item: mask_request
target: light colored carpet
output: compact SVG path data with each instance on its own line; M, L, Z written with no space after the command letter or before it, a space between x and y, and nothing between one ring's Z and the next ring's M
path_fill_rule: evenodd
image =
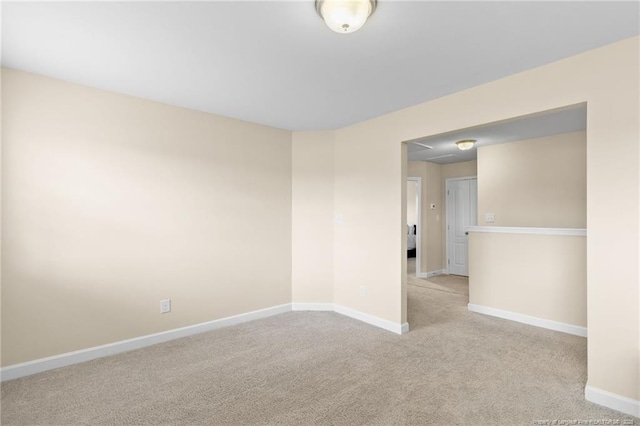
M536 420L633 419L584 401L583 392L586 379L586 339L467 312L467 295L409 285L408 308L412 331L402 337L332 312L292 312L66 368L2 383L2 425L158 425L531 425Z
M461 294L468 295L468 277L452 275L441 275L429 278L430 279L418 278L416 276L416 258L407 258L407 280L408 284L431 289L456 293Z
M407 279L408 284L434 290L449 292L468 296L468 277L452 275L441 275L432 277L428 279L418 278L408 274Z

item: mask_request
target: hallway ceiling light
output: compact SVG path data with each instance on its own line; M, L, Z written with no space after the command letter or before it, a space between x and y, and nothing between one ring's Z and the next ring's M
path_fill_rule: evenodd
M315 0L316 10L323 19L328 27L336 32L345 34L355 32L363 26L368 18L376 10L377 0Z
M466 151L464 150L469 150L473 147L477 140L473 139L467 139L465 140L461 140L456 142L456 146L461 150Z

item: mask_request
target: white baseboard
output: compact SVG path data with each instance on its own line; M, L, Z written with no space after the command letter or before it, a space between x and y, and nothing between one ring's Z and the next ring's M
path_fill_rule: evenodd
M406 334L409 330L409 324L406 322L402 324L392 322L378 317L336 304L334 307L335 312L361 321L369 324L392 332L398 334Z
M84 362L161 343L180 338L267 317L291 311L291 304L285 304L233 316L193 325L103 345L13 365L0 369L0 380L4 381L18 378L54 369Z
M409 323L407 322L403 323L402 322L400 329L400 333L397 334L405 334L409 332Z
M424 272L418 273L416 274L417 278L429 278L435 276L441 275L446 273L446 270L444 269L439 269L441 270L437 270L428 272Z
M268 317L291 311L333 311L398 334L406 334L409 330L409 323L399 324L332 303L289 303L281 305L211 321L112 343L62 354L0 368L0 381L6 381L84 362L157 344L221 328Z
M435 271L427 272L427 278L429 278L435 276L441 275L446 273L446 271L445 269L441 269Z
M334 311L334 303L299 303L295 302L291 304L293 311Z
M409 330L409 324L407 323L399 324L368 314L333 303L292 303L292 311L330 311L338 313L383 329L399 334L406 334Z
M568 324L546 319L530 316L522 314L474 304L468 303L468 310L474 312L497 317L522 323L548 329L554 330L582 337L587 337L587 328L585 327Z
M640 417L640 401L636 400L616 394L593 387L587 384L585 388L585 399L596 404L601 405L632 416Z

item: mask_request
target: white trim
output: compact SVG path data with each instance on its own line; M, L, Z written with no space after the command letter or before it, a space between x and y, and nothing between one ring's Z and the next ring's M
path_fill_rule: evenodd
M392 322L378 317L336 304L334 307L335 312L361 321L369 324L392 332L398 334L406 334L409 330L409 324L405 322L401 324Z
M421 255L422 225L421 221L422 211L422 177L408 177L407 180L410 181L415 181L417 184L417 208L416 217L417 221L416 244L416 275L421 274Z
M435 276L442 275L446 273L446 269L442 269L434 271L419 273L421 274L416 274L416 277L419 278L429 278Z
M451 181L455 181L470 180L477 179L477 175L473 175L475 176L456 177L450 178L446 178L445 181L445 189L446 187L446 182Z
M242 323L272 316L291 311L291 303L281 305L211 321L152 334L62 354L4 367L0 371L1 381L9 380L88 361L161 343L176 339Z
M291 304L292 308L292 311L334 311L334 303L301 303L295 302Z
M593 387L587 384L585 388L585 399L596 404L604 406L623 413L637 417L640 417L640 401L629 398Z
M8 366L0 369L0 381L6 381L80 363L169 341L217 329L235 325L292 311L332 311L361 321L397 334L406 334L409 330L409 323L399 324L371 315L332 303L289 303L285 304L224 318L202 323L98 346Z
M446 273L446 271L445 269L442 269L438 270L429 272L426 274L428 279L429 278L435 276L442 275Z
M587 337L587 328L585 327L569 324L527 315L498 309L469 303L468 306L469 311L492 316L544 328L562 332L582 337Z
M524 227L507 227L485 226L471 226L467 228L468 232L483 233L493 233L516 234L555 235L580 236L587 236L587 230L578 228L546 228Z

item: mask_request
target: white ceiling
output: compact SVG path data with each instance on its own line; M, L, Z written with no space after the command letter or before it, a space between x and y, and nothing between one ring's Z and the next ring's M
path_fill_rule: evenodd
M446 164L477 159L477 149L481 147L496 144L543 137L570 132L582 131L586 130L587 113L585 105L579 105L571 108L567 108L499 122L415 140L408 144L408 161L428 161L440 164ZM470 150L462 151L457 148L455 142L464 139L477 139L475 146ZM432 148L426 148L425 145Z
M407 2L380 0L376 11L362 30L348 35L334 33L317 17L312 0L272 2L2 2L2 65L86 85L291 130L334 129L429 100L623 39L639 33L639 6L637 2Z

